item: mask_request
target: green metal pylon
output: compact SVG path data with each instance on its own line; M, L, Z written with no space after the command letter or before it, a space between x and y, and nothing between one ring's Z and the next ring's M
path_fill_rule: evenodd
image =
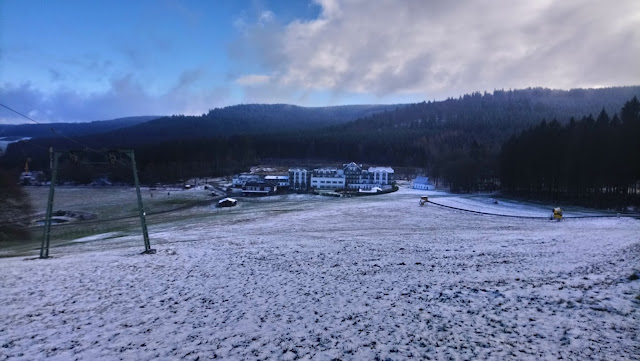
M44 233L40 253L40 258L44 259L49 257L49 251L53 204L55 189L55 184L57 179L58 159L63 153L54 151L52 147L49 148L51 163L51 180L46 213ZM136 188L138 207L142 229L145 249L143 254L151 254L156 253L156 249L152 249L151 250L146 221L146 214L144 210L139 184L135 159L134 152L133 150L119 150L119 152L124 153L131 158L133 175Z
M54 152L52 147L49 148L50 158L52 161L50 165L51 169L51 176L49 193L48 198L44 232L39 258L44 259L49 257L50 234L52 218L52 213L55 189L55 185L57 176L58 160L62 153Z
M152 254L156 253L156 249L151 249L149 240L147 227L146 220L146 214L144 210L139 184L139 180L138 178L134 152L133 150L129 150L124 152L130 157L132 164L133 176L136 189L138 205L139 212L145 247L143 254Z

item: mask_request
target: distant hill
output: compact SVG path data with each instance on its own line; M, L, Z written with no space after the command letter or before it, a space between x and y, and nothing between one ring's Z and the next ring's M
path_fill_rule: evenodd
M353 105L322 107L306 107L284 104L244 104L213 109L201 116L192 116L176 115L157 119L144 123L118 129L107 134L102 134L101 138L112 143L116 140L129 144L154 143L173 140L239 135L273 134L283 132L309 130L343 124L387 110L395 109L399 105Z
M405 129L414 129L414 133L427 128L473 128L477 130L493 128L492 134L509 135L545 120L550 121L555 119L562 123L568 122L571 117L594 116L604 110L612 115L619 111L626 101L635 96L640 96L640 86L629 86L592 89L559 90L544 88L532 88L516 90L496 90L492 93L483 93L477 92L441 101L425 102L407 105L392 112L382 112L356 121L341 127L341 131L355 130L362 131L370 130L375 131Z
M161 117L159 116L136 116L132 117L119 118L111 120L98 121L74 123L54 123L32 124L8 125L0 125L0 138L5 137L29 137L33 138L54 137L59 136L52 132L50 128L54 128L58 134L63 134L67 136L81 136L107 132L122 128L140 124Z

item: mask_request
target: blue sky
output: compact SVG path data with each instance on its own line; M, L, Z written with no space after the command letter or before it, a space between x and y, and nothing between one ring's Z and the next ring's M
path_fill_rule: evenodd
M640 56L640 2L621 0L612 5L605 1L472 1L371 1L357 0L279 1L195 1L164 0L146 1L0 0L0 101L40 121L89 121L136 115L163 114L201 114L211 108L243 103L287 103L311 106L363 103L402 103L444 98L474 91L541 86L559 88L610 86L640 84L637 60ZM2 109L0 122L16 122L15 117Z

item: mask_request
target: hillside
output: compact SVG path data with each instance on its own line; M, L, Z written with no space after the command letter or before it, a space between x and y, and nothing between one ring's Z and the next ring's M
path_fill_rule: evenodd
M35 240L0 250L0 267L6 276L0 278L0 303L6 316L0 319L0 328L8 330L0 352L8 360L32 360L35 354L58 360L132 359L331 360L417 360L438 359L491 360L638 360L638 301L640 284L628 277L638 273L640 221L628 218L570 218L560 223L546 220L475 215L430 204L420 208L417 201L424 192L401 187L400 191L382 196L349 198L296 195L242 199L237 207L223 211L208 206L147 215L151 245L156 255L138 255L143 249L134 191L127 188L59 188L56 195L56 209L77 209L98 214L98 221L53 226L50 259L37 261L43 227L34 228ZM501 208L508 215L546 215L552 204L493 204L492 199L429 192L430 199L472 209ZM176 209L187 199L211 200L209 192L198 189L143 193L145 206L169 201ZM37 209L46 209L47 188L30 187ZM133 217L113 221L114 213L129 212Z
M158 116L136 116L132 117L126 117L109 120L74 123L49 123L35 124L5 125L0 125L0 138L5 137L29 137L34 138L55 137L61 134L68 136L81 136L102 133L112 131L116 129L134 126L160 117ZM55 129L58 134L52 132L51 128Z
M288 131L304 131L342 124L383 111L396 108L396 105L354 105L323 107L305 107L283 104L245 104L213 109L201 116L191 116L177 115L157 119L101 135L102 139L114 139L129 144L145 144L182 139L239 135L246 135L269 134Z
M497 90L492 93L483 93L477 92L442 101L424 102L410 105L391 112L385 112L363 118L344 126L342 130L375 131L409 128L415 130L438 127L444 125L448 128L464 129L470 127L475 129L475 137L479 135L477 130L490 130L488 135L504 135L527 128L544 120L550 121L555 119L562 123L567 123L571 117L579 117L599 114L603 109L610 114L616 114L628 99L640 95L640 86L591 89L556 90L545 88L532 88L517 90Z

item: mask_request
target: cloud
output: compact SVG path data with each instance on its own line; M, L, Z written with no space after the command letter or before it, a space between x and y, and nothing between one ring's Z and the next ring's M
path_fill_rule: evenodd
M268 10L265 10L260 13L259 19L259 23L262 24L264 24L273 21L275 17L275 15L272 11Z
M57 82L63 79L64 77L60 72L55 69L50 68L49 70L49 74L52 82Z
M271 77L267 75L251 74L252 75L247 75L239 77L235 82L240 85L251 86L259 85L264 84L269 82L270 78Z
M183 72L174 86L167 92L157 95L150 93L130 74L111 79L109 89L103 92L83 93L67 88L60 88L55 91L46 93L38 89L28 82L17 85L7 84L0 86L0 98L3 103L24 114L30 115L34 120L43 122L92 121L139 115L201 114L214 107L228 104L230 93L228 88L220 87L205 89L192 89L191 85L198 80L203 70L191 69ZM0 123L26 123L26 119L17 117L3 108L0 112Z
M201 79L204 75L205 71L203 68L198 68L194 69L190 69L182 72L178 80L177 85L173 89L173 91L181 91L189 88L195 83Z
M234 46L235 55L245 56L251 54L261 72L270 74L269 81L261 84L266 87L285 87L302 91L328 91L373 94L383 97L392 94L424 94L426 98L449 96L477 90L539 86L559 88L584 87L600 85L628 85L640 83L640 68L636 63L640 56L640 2L633 0L620 0L613 5L605 1L551 0L533 1L500 0L490 2L470 1L377 1L374 6L367 0L317 0L323 11L318 18L308 21L297 20L284 25L272 22L266 27L259 18L253 27L246 27L240 43ZM255 87L258 82L242 81L238 80L239 84Z

